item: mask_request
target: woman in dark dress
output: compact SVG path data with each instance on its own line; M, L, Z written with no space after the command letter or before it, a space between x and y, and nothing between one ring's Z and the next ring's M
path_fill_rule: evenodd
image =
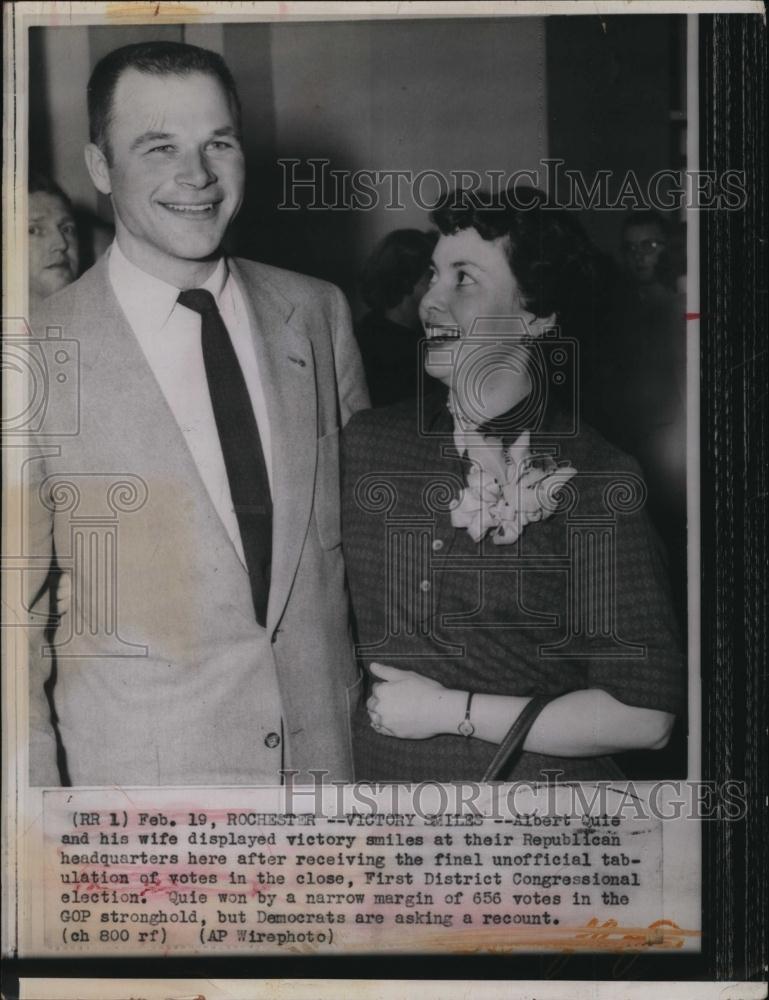
M645 487L636 464L579 421L577 400L567 389L577 383L576 345L552 329L573 307L574 295L589 270L589 246L566 213L540 208L543 195L530 191L529 208L454 193L432 215L442 235L434 251L431 284L419 308L426 334L425 369L446 387L436 396L354 415L344 432L343 535L360 658L369 680L369 694L354 723L357 780L468 780L480 778L512 722L535 694L552 697L529 731L522 754L502 777L535 780L556 771L563 780L591 780L619 775L611 755L629 749L660 749L667 741L682 694L682 663L661 554L643 510Z

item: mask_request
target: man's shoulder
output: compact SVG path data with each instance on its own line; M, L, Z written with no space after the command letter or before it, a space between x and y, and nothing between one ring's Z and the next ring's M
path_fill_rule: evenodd
M309 299L319 299L329 300L339 297L341 293L338 287L327 281L281 268L244 258L236 257L230 259L245 282L254 287L266 285L270 286L288 301L295 305Z
M78 278L73 282L44 300L31 311L30 324L34 330L41 330L49 327L66 325L76 316L84 311L97 317L98 313L93 312L95 306L104 306L104 295L109 291L109 285L105 259L101 258Z

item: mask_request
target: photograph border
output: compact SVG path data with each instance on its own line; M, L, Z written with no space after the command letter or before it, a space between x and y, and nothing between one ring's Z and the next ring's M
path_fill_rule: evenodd
M697 14L699 39L699 170L718 173L738 167L744 171L748 200L741 212L700 212L700 397L701 723L701 780L718 784L744 782L747 815L739 821L701 823L703 934L701 954L575 955L399 955L396 978L440 979L719 980L760 980L766 976L767 946L767 761L766 707L767 587L767 382L767 188L766 90L767 34L762 16L741 13ZM377 954L362 956L251 956L235 957L12 959L5 963L4 993L13 997L12 982L27 976L157 977L249 978L258 959L260 976L348 979L365 977L388 978Z

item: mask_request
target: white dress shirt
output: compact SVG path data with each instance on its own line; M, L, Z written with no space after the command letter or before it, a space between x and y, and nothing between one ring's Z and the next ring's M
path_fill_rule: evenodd
M244 565L245 558L236 515L233 508L227 474L209 393L202 354L200 334L201 316L177 303L179 289L143 271L127 259L115 240L109 250L108 273L113 290L184 437L211 499ZM228 331L244 377L258 427L270 485L272 490L272 458L269 422L258 366L254 338L242 294L222 258L209 278L201 287L212 293Z

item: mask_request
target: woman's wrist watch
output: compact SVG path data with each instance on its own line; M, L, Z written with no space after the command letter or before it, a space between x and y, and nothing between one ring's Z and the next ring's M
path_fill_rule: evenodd
M470 719L471 706L474 693L469 691L465 711L465 716L459 724L457 728L459 734L465 737L470 737L474 735L475 731L475 727Z

